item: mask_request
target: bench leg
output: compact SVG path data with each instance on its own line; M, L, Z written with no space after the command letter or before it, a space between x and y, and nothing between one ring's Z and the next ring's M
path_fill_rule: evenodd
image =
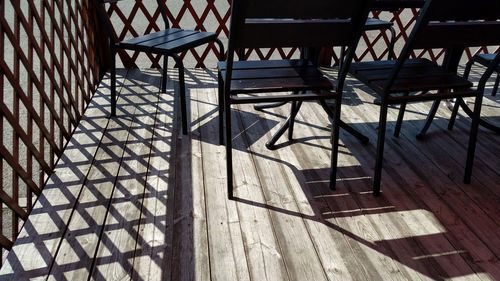
M185 89L184 68L182 60L181 58L176 55L171 55L173 59L174 59L178 66L179 84L179 94L181 102L181 114L182 128L182 132L185 136L187 133L187 125L188 121L187 116L187 110L186 93Z
M166 93L167 78L168 66L168 56L164 55L163 56L163 63L162 80L161 91L162 93Z

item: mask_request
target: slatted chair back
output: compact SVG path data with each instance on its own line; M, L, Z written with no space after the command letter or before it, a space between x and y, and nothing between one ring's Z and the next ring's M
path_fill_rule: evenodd
M231 75L235 49L242 48L293 47L350 46L350 50L354 50L360 37L365 22L368 16L370 0L352 0L348 1L338 0L275 0L271 1L265 0L233 0L232 5L229 41L228 45L227 68L225 83L225 92L230 92ZM346 59L349 63L342 65L337 83L338 87L337 91L342 91L342 86L354 52L349 52Z
M359 26L360 18L367 18L363 15L367 12L367 1L361 0L344 1L340 0L275 0L271 1L265 0L233 0L230 30L229 48L286 47L305 46L303 47L337 45L347 45L354 40L355 28Z
M412 49L451 48L458 49L475 46L500 45L500 1L496 0L479 0L475 1L465 0L427 0L422 10L417 22L399 56L390 79L388 79L383 92L390 92L393 83L405 61L409 57Z

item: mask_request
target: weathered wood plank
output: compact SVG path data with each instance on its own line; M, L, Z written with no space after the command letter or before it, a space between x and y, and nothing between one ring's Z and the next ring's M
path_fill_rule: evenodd
M210 261L211 280L250 280L250 276L247 258L245 253L239 219L235 201L227 200L225 183L224 146L217 145L218 139L218 129L216 129L217 123L201 119L207 117L213 110L217 104L216 99L212 98L217 95L212 85L209 90L203 90L195 91L196 101L198 108L198 117L197 121L201 138L201 158L203 166L203 177L205 193ZM209 169L211 173L206 173Z
M463 204L467 205L471 203L466 200L449 204L448 201L455 201L461 197L463 198L462 194L452 187L454 184L448 181L445 170L444 173L436 173L435 163L421 155L426 149L416 149L411 144L415 135L414 133L405 140L401 141L390 137L386 138L386 159L387 164L398 167L396 169L404 169L403 176L396 180L397 184L387 186L407 185L404 191L408 192L409 196L414 200L421 199L422 208L427 209L434 214L447 231L444 233L446 237L467 262L471 266L480 274L484 271L471 263L471 259L477 260L478 264L482 264L490 269L486 271L497 276L496 270L493 265L497 263L491 252L483 246L478 238L464 223L463 219L467 220L472 218L476 219L479 217L463 215ZM353 113L365 118L369 118L373 120L363 120L375 128L374 120L376 115L372 113L364 111L362 115L358 112ZM396 111L389 110L389 120L396 120ZM455 267L460 272L463 270L469 272L466 267ZM387 154L400 155L401 158L397 157L387 157ZM457 240L454 233L460 233L460 241ZM357 91L359 95L364 95L364 90ZM453 276L460 273L455 272L448 272ZM402 143L406 143L405 148L400 148ZM469 249L469 251L461 252L464 248ZM436 161L447 161L443 159L436 159ZM408 179L408 181L401 182L401 179ZM441 198L441 196L449 197L451 198ZM411 153L411 158L406 157ZM392 189L387 193L393 193ZM404 133L402 129L403 137L405 139ZM384 178L389 175L385 173ZM408 110L412 110L411 105Z
M413 199L402 194L399 189L391 189L379 198L374 198L371 194L371 180L365 180L371 178L372 170L361 164L357 161L368 162L373 162L374 145L363 145L343 132L342 137L348 139L349 150L357 152L352 154L346 150L340 157L339 175L342 179L338 192L348 189L348 199L355 200L361 209L352 209L352 215L365 215L375 229L377 234L379 243L383 245L387 252L380 252L393 258L402 272L410 279L418 279L437 278L448 275L433 260L423 259L415 259L415 257L422 257L428 255L427 249L434 253L451 252L455 250L441 233L444 229L439 223L432 220L417 222L417 226L410 225L415 221L407 219L415 216L428 214L428 212L411 203ZM396 169L385 167L391 175L384 175L384 181L390 186L397 186L394 179L406 184L406 180L412 181L412 178L404 178L404 175L399 175ZM342 206L342 202L349 201L342 197L342 201L332 202L334 206ZM441 246L445 250L429 247L433 242ZM398 157L390 156L391 160L400 163ZM386 196L397 199L388 201ZM427 248L421 247L422 243L427 244ZM433 239L419 239L427 236ZM369 137L373 139L374 135L370 132ZM351 161L345 162L346 155ZM344 107L344 111L349 110L348 106ZM332 197L329 201L333 201L337 197ZM464 265L463 259L457 258ZM322 137L321 142L327 142ZM369 133L366 129L362 132ZM458 270L454 269L453 274Z
M296 183L291 183L288 178L283 172L281 168L282 163L273 159L277 157L276 152L271 152L266 149L264 144L269 134L268 132L264 137L257 140L253 137L246 142L253 143L249 150L253 157L254 164L257 170L259 180L263 190L266 201L265 207L272 210L270 213L275 229L275 234L282 251L284 261L291 281L292 280L327 280L326 274L314 246L311 241L309 233L299 210L295 199L291 191L291 186ZM244 118L240 115L237 123L239 128L233 135L246 130L245 137L249 136L253 133L248 129L259 126L259 123L254 122L248 117ZM239 105L240 111L248 111L251 105ZM262 136L262 131L252 131L258 136Z
M131 80L135 83L130 88L133 97L124 96L120 98L130 100L128 106L135 109L129 131L125 150L121 161L119 170L105 222L96 254L92 272L92 279L105 280L119 280L128 279L134 274L133 267L137 242L143 241L143 237L138 236L138 228L144 212L143 203L145 192L146 177L150 155L158 95L161 76L156 72L149 71L135 74Z
M399 280L403 279L416 280L422 279L422 275L400 264L394 259L396 251L387 246L383 241L391 236L391 232L383 230L383 224L374 222L372 217L363 212L364 207L355 198L355 194L343 193L339 196L329 196L334 195L328 188L328 184L330 165L330 135L326 115L318 105L309 103L304 105L298 118L305 121L297 125L296 138L304 139L320 135L309 145L304 147L300 144L290 146L299 161L295 160L291 157L285 158L286 154L280 153L282 160L291 159L299 171L295 173L300 175L302 171L306 172L305 176L312 182L310 186L317 197L324 199L328 207L323 215L324 219L331 223L331 227L344 235L347 240L351 242L351 247L356 250L361 259L358 266L362 268L369 268L368 279L373 280L377 279L384 280ZM343 156L349 152L344 148L340 148L341 153L339 161L340 170L344 166L353 166L357 164L355 159ZM385 213L390 213L390 206L379 206L380 212ZM311 129L310 123L320 127L324 123L324 130ZM403 246L398 252L408 252ZM322 122L318 122L317 116L323 117ZM287 113L286 107L279 112ZM303 192L309 192L307 185Z
M198 110L199 98L195 90L196 89L190 88L188 98L188 110L191 114L189 120L192 120L192 125L188 136L182 135L175 139L177 152L176 155L176 172L175 177L176 183L173 234L172 273L172 280L210 280L209 243L207 229L207 215L205 203L205 197L202 156L199 129L200 124L196 121L199 117Z
M288 280L286 269L282 257L282 253L275 237L269 211L265 206L265 202L251 156L247 153L240 152L240 148L246 146L243 137L235 137L232 145L236 148L233 152L233 166L235 170L234 174L237 214L244 244L246 261L251 280ZM203 143L204 154L216 152L217 162L221 164L222 175L224 175L225 163L223 157L225 153L224 146L214 146L218 141L217 114L212 114L210 119L205 121L201 131ZM205 90L200 99L209 102L203 106L204 110L200 107L200 116L206 116L218 107L216 89L212 88ZM218 178L218 184L225 187L224 176ZM210 167L213 160L206 157L205 167ZM211 185L206 185L208 191Z
M142 98L153 95L146 89L158 89L159 73L130 72L119 102L119 117L108 122L106 108L109 104L107 79L103 83L42 195L0 273L0 280L23 279L48 280L115 279L120 277L136 280L402 280L455 279L480 280L500 279L500 240L496 235L500 227L500 170L500 137L481 129L479 136L472 184L462 184L463 168L470 124L468 118L459 118L453 131L446 131L448 109L441 107L425 141L417 141L413 136L419 131L430 104L408 104L400 139L390 137L398 111L390 109L382 183L382 196L373 198L371 191L379 106L373 104L373 93L355 80L348 80L342 114L345 121L352 123L372 140L365 146L342 130L337 191L329 191L327 183L330 159L329 120L316 103L305 103L297 118L295 137L299 142L284 145L277 151L268 151L263 144L289 111L289 106L258 112L249 105L239 105L233 111L235 201L226 200L224 146L218 146L217 97L214 71L208 70L187 71L192 127L189 136L178 135L179 117L173 106L175 84L169 84L169 93L160 95L156 114L147 109L154 103ZM483 109L484 116L498 121L498 98L487 97Z
M175 166L173 162L176 156L176 147L174 143L176 133L172 118L174 99L172 93L169 89L166 93L160 93L157 109L153 135L153 140L146 183L146 189L143 204L143 214L139 228L138 236L143 238L138 242L135 254L132 280L171 280L172 262L172 251L173 245L172 238L174 225L173 220L175 179ZM172 86L169 82L167 90Z
M42 194L37 200L29 218L25 223L18 237L17 242L9 254L0 272L0 280L22 279L45 279L49 272L72 214L83 184L95 158L106 127L109 125L107 116L109 111L106 107L110 91L108 87L110 80L106 76L101 83L66 148L51 176L45 186ZM117 92L120 92L120 87L127 71L118 71Z
M305 155L299 155L300 159L296 158L292 150L296 146L280 148L277 152L281 160L275 159L282 163L282 173L287 176L290 186L291 193L297 203L298 211L294 213L290 211L290 215L301 216L303 219L311 240L318 255L322 266L329 280L353 280L368 279L368 276L363 274L359 269L357 264L352 263L354 256L347 243L343 237L342 233L323 218L322 211L324 205L321 199L314 196L309 190L310 184L301 172L301 163L304 159ZM259 155L258 159L262 157L267 158L273 157L273 153L270 152L262 146L262 141L266 141L269 137L269 124L278 124L274 121L281 122L282 118L272 118L266 114L246 114L245 118L242 118L243 126L249 128L247 136L249 143L256 143L260 141L259 147L252 149L254 155ZM252 111L251 106L245 106L245 110ZM287 111L290 106L285 106L282 111ZM311 155L315 155L315 152L308 151ZM347 267L357 268L350 271ZM257 190L250 192L250 194L257 192ZM284 185L280 188L287 188ZM306 147L307 150L312 147ZM270 206L269 209L274 210Z
M91 272L96 255L96 251L99 244L102 231L121 162L125 150L131 124L137 107L129 102L140 101L137 97L133 95L129 87L133 87L134 83L128 78L124 83L120 96L117 102L118 117L111 119L96 157L80 195L72 217L68 224L68 229L62 242L49 276L49 280L58 280L64 278L71 280L85 280ZM108 256L113 255L109 251ZM128 96L130 100L123 97Z

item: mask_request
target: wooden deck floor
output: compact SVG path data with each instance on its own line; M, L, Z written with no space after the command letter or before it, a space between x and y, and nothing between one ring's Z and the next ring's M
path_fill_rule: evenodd
M500 279L500 136L481 129L471 185L462 184L469 119L461 117L452 132L445 130L449 111L442 105L425 141L417 141L414 136L423 123L429 104L409 105L400 138L391 137L397 110L391 110L382 183L382 195L376 198L371 195L378 110L371 92L356 81L349 80L342 113L343 119L370 137L370 144L364 145L342 131L337 192L329 191L327 182L329 169L329 120L316 103L307 103L299 113L294 142L283 141L281 149L269 151L263 145L286 116L289 108L283 107L259 112L246 105L232 111L236 118L233 126L235 201L226 200L224 147L217 145L217 101L215 72L210 70L189 70L187 77L190 101L191 132L187 137L179 134L178 115L174 114L173 89L176 83L171 83L167 94L159 94L160 74L155 70L121 72L121 84L117 118L106 119L109 109L108 80L104 80L22 231L0 272L0 280L46 279L51 280L332 280L424 280L432 279L473 280ZM487 94L483 112L488 119L500 121L499 100Z

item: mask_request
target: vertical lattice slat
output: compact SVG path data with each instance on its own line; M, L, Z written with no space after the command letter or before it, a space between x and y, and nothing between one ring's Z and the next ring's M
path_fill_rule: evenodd
M9 249L9 239L4 236L4 228L3 224L4 218L3 209L4 205L2 200L0 200L0 238L4 242L0 241L0 251L6 248ZM0 23L0 61L5 61L4 56L4 36L3 27ZM3 132L4 130L3 125L4 119L2 111L0 109L0 147L4 147ZM4 75L0 71L0 103L3 103L4 97ZM4 181L3 177L4 173L4 162L3 157L0 161L0 186L3 190L4 185ZM5 5L4 1L0 1L0 18L5 18Z

